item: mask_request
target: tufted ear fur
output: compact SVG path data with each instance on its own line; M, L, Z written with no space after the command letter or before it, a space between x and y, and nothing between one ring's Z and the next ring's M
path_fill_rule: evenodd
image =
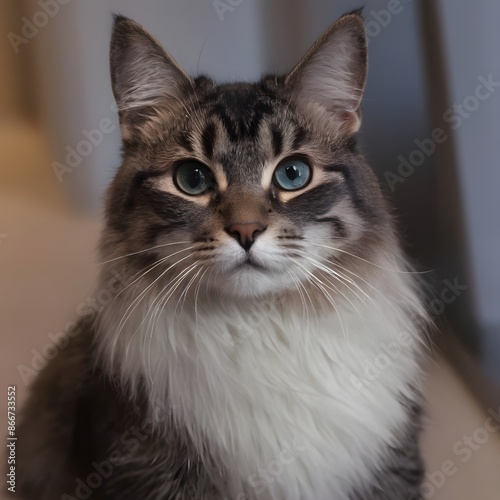
M176 62L162 47L159 42L137 23L123 16L115 16L110 48L110 63L112 87L119 113L121 130L123 139L130 142L145 141L152 138L157 130L154 123L167 119L175 119L176 114L183 112L181 97L191 89L192 81Z
M359 10L342 17L336 22L318 39L301 60L286 77L286 84L290 86L296 99L317 116L335 122L340 131L350 135L358 131L361 122L360 111L360 106L366 80L367 70L367 44L363 20Z

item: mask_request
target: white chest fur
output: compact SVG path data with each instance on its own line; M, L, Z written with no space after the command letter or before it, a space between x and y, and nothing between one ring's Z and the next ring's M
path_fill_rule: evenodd
M152 401L164 400L167 394L179 423L186 428L200 450L209 449L228 470L234 497L238 500L257 498L279 500L317 499L346 498L351 485L369 477L385 446L394 442L407 417L399 399L401 394L413 397L408 383L418 381L417 334L409 321L388 305L367 303L324 314L284 309L281 304L222 301L213 301L194 305L187 303L181 312L164 310L153 327L149 321L143 322L145 309L132 316L116 347L120 354L122 370L127 377L147 376Z

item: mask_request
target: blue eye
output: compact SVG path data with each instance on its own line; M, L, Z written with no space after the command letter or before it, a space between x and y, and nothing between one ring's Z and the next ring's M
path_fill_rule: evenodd
M292 158L285 160L279 164L274 173L274 180L278 187L284 190L290 191L299 189L305 186L311 178L311 168L302 160Z
M210 170L204 165L195 161L187 161L178 166L175 172L175 180L178 188L185 193L193 196L203 194L216 183Z

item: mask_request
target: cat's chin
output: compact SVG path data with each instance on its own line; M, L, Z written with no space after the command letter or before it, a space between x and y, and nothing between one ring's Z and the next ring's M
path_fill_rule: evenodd
M278 293L290 286L288 275L271 270L258 265L253 265L246 263L229 272L225 272L220 274L212 285L224 294L245 298L256 297L260 297L271 294Z

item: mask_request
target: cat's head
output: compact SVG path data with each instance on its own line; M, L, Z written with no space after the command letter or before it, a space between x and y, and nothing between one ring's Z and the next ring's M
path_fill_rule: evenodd
M389 236L390 225L376 179L356 147L356 134L360 126L360 108L367 72L367 47L362 17L356 12L344 16L331 26L286 76L267 76L256 83L217 84L206 76L191 78L144 28L126 18L116 17L111 44L111 81L119 112L124 160L108 193L107 226L102 251L107 259L130 254L126 263L154 277L174 284L177 278L181 290L189 283L206 282L220 291L245 296L260 295L297 287L331 268L332 259L340 263L352 254L366 258Z

